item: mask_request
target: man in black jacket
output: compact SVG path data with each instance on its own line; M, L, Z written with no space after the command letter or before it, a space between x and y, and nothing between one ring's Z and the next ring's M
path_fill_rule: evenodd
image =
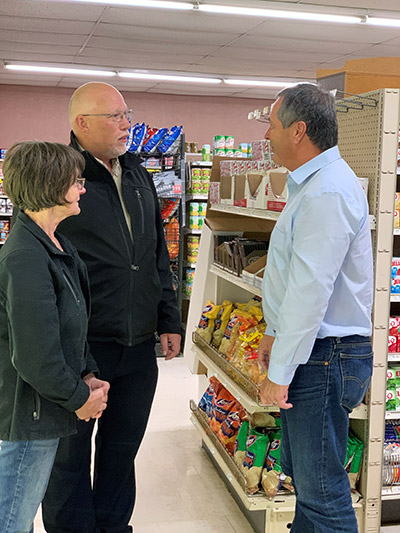
M160 335L162 352L168 360L176 356L180 348L180 320L169 267L169 259L156 192L150 175L140 164L140 158L125 152L131 114L121 94L112 86L104 83L88 83L77 89L70 100L71 145L83 153L86 161L84 173L87 193L81 198L81 214L63 222L59 228L74 244L88 268L92 297L92 307L88 333L90 349L98 365L101 378L110 382L108 408L99 421L96 439L93 488L90 481L91 441L94 422L78 422L78 434L61 440L43 506L43 518L47 533L123 533L133 531L129 523L135 500L135 482L134 461L145 431L155 390L158 372L155 354L155 330Z

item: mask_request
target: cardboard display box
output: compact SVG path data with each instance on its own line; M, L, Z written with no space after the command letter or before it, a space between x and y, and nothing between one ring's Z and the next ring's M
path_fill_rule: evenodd
M245 197L247 201L247 207L252 208L263 209L267 209L267 201L269 178L269 173L265 174L265 173L253 171L246 174L246 182Z
M287 175L288 173L286 169L282 168L269 172L269 181L267 203L267 209L273 211L282 211L287 201L288 196L287 181Z
M244 282L250 285L255 286L255 280L256 276L259 272L264 270L266 265L267 259L267 254L263 255L263 256L249 264L246 268L243 269L242 274L242 278Z

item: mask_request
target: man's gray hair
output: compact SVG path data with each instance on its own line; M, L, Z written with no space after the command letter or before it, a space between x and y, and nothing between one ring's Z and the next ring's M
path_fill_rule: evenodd
M277 116L285 129L290 126L295 122L302 121L306 123L307 128L306 132L311 142L316 145L322 152L336 145L338 141L338 126L335 105L335 99L331 94L317 85L309 83L301 83L284 89L278 93L277 98L282 98L282 103L277 112Z

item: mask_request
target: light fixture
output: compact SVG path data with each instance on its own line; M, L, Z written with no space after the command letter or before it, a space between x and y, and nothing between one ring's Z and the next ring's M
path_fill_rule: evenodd
M86 3L102 4L132 7L157 8L169 9L182 10L193 10L193 4L189 3L172 1L152 0L69 0L69 3L75 2ZM47 0L54 2L59 2L62 0Z
M199 77L193 76L164 74L148 73L126 72L119 72L118 74L120 77L138 79L159 81L182 82L198 83L213 84L218 84L222 83L222 79L218 78L206 77Z
M85 75L92 76L111 77L116 76L116 72L107 70L98 70L83 68L58 67L39 65L28 65L7 63L3 66L7 69L16 71L33 72L55 74Z
M273 81L238 79L224 79L224 83L229 85L248 86L254 86L278 88L283 87L287 87L295 85L300 82Z
M377 17L367 16L365 20L365 24L376 26L391 27L399 28L400 26L400 20L398 19L383 18Z
M361 22L361 17L358 16L315 13L303 11L278 10L274 9L238 7L235 6L202 4L194 7L199 11L211 13L247 16L255 16L269 18L277 18L321 22L326 22L346 24L356 24Z

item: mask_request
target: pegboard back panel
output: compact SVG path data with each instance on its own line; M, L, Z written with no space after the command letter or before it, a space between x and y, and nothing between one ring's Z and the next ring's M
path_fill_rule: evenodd
M382 119L384 100L384 92L379 90L362 95L337 100L337 114L339 126L339 148L342 156L354 171L358 177L365 177L369 178L368 195L371 214L376 215L378 192L379 170L381 165Z

